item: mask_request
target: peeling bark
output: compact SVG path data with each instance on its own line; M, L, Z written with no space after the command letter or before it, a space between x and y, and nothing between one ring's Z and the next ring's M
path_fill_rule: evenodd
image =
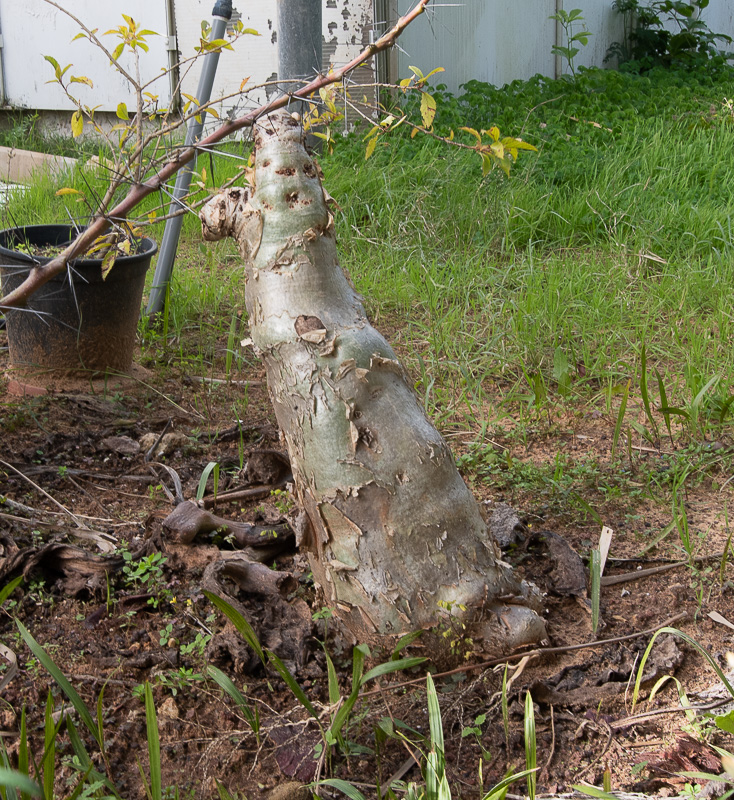
M316 167L304 149L299 122L283 112L262 119L255 128L256 158L252 186L225 191L213 198L201 212L205 239L236 238L245 263L246 297L252 341L265 363L271 400L289 452L298 499L309 519L299 546L308 553L315 578L335 615L360 642L437 625L443 609L473 624L472 637L485 640L488 650L543 639L545 627L533 609L538 607L537 592L515 578L492 541L473 496L456 469L451 452L425 414L392 348L368 321L360 297L338 264L333 219Z

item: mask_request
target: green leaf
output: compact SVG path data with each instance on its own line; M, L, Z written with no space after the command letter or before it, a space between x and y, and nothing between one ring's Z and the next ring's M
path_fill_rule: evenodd
M329 701L332 705L336 705L340 701L341 695L339 687L337 674L332 660L324 644L323 648L327 663L328 685Z
M534 709L531 693L527 691L525 701L524 724L526 767L529 773L527 779L527 783L528 793L530 800L534 800L536 788L536 775L535 770L537 766L537 755L536 732Z
M197 487L196 496L197 501L201 500L205 495L207 482L210 474L219 467L218 462L210 461L203 470Z
M316 721L323 734L323 729L321 725L317 711L305 694L303 690L298 684L293 676L285 666L279 657L272 652L267 650L267 657L276 669L291 691L307 711Z
M364 795L355 787L352 784L340 779L334 778L329 778L310 785L306 787L308 789L313 788L317 788L321 786L325 786L339 790L351 800L365 800Z
M578 792L597 798L601 798L601 800L619 800L616 796L601 789L592 786L580 785L575 785L571 787Z
M116 114L119 119L125 120L129 120L129 114L125 102L120 102L116 109Z
M628 380L622 392L622 398L613 434L612 449L612 457L615 454L623 423L627 405L630 385L630 380Z
M203 593L218 610L225 614L245 640L258 656L264 665L266 664L265 654L254 630L247 620L235 609L231 605L221 598L207 590L202 590Z
M423 630L417 630L403 636L396 643L391 655L391 660L395 661L399 659L399 654L403 649L411 644L419 638L423 634ZM731 399L734 400L734 394Z
M671 634L681 639L699 652L711 666L718 677L722 682L733 699L734 699L734 688L727 677L706 649L701 646L697 641L687 634L680 630L675 628L666 626L655 632L643 655L639 665L632 697L632 706L633 712L638 700L640 688L646 662L658 636L666 634Z
M59 728L64 720L60 719L58 725L54 723L53 717L54 707L53 695L49 689L45 710L44 725L44 751L42 761L44 794L48 798L53 798L56 774L55 767L55 762L56 750L55 743Z
M103 743L99 741L97 727L93 718L87 707L71 684L40 644L34 638L21 622L16 619L16 624L23 638L30 649L43 666L57 682L72 704L81 719L101 748Z
M426 657L412 657L386 662L377 666L365 673L361 680L361 686L375 678L383 675L402 670L406 670L423 663L428 660Z
M0 608L5 601L24 580L24 576L20 575L4 586L0 591ZM2 498L0 495L0 505L2 505Z
M257 733L259 726L258 716L252 710L246 699L229 677L215 666L211 664L207 666L207 671L209 675L237 704L253 731Z
M11 787L36 797L44 797L43 792L40 786L28 777L10 769L0 768L0 786L7 788Z
M734 734L734 710L733 710L724 715L719 715L714 718L715 726L721 730L730 734Z
M162 783L159 733L155 706L150 683L145 681L145 703L146 725L148 744L150 779L150 785L152 800L162 800Z

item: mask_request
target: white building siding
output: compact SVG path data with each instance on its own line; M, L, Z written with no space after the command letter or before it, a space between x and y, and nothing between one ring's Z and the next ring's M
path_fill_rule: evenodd
M418 66L425 72L440 66L447 70L437 78L455 92L468 80L477 79L500 85L540 73L552 76L566 65L550 53L559 31L550 16L562 1L568 9L580 7L592 37L576 58L577 65L601 66L609 44L621 38L621 18L611 10L611 0L464 0L436 3L409 28L399 42L398 54L383 62L393 80L409 75L408 65ZM123 78L111 68L105 56L84 40L71 41L79 29L75 22L42 0L0 0L1 58L6 106L47 110L71 110L73 106L56 85L46 83L52 76L52 67L43 60L43 55L53 55L62 65L73 64L69 74L86 75L94 81L94 90L76 83L74 88L84 103L112 112L122 100L130 106L134 99ZM222 52L212 97L222 97L237 91L246 76L250 87L261 85L276 79L278 56L276 0L235 0L235 17L262 35L241 37L233 52ZM369 41L373 26L373 7L390 22L413 5L413 0L323 0L324 70L331 64L339 67L357 55ZM166 0L64 0L71 13L101 34L120 24L122 11L161 35L149 38L150 52L140 57L144 80L154 78L167 63ZM213 0L174 0L178 49L184 57L192 55L200 34L202 20L211 21ZM734 3L730 0L713 0L702 16L713 31L734 35ZM182 69L182 91L196 96L201 62ZM245 100L224 102L224 111L236 104L238 111L262 104L271 88L262 87ZM170 101L170 81L162 76L152 89L164 107ZM353 76L355 83L372 82L373 71L366 67ZM132 58L125 54L120 63L132 71ZM101 36L112 50L115 37ZM378 33L385 31L384 18L376 23Z
M86 75L94 81L94 90L78 83L72 87L82 101L103 111L114 111L121 100L131 106L134 98L125 81L99 50L85 40L71 41L80 28L73 20L42 0L0 0L0 23L3 37L2 60L6 106L46 110L72 110L74 106L57 86L45 83L54 76L52 68L42 57L47 54L54 56L62 66L73 63L68 75ZM247 87L261 86L276 79L278 66L277 9L275 0L234 0L234 19L240 18L245 27L257 30L260 36L243 36L234 44L234 51L222 51L211 98L220 98L238 92L243 79L249 78ZM150 52L140 54L143 80L155 79L167 65L166 0L66 0L67 8L89 28L97 28L103 42L111 51L117 42L113 36L101 36L104 32L123 23L121 12L131 15L139 24L160 34L149 38ZM346 63L358 54L368 42L372 18L372 0L326 0L323 11L324 69ZM211 22L213 0L174 0L177 46L182 58L192 56L200 38L202 21ZM181 68L181 91L196 97L202 63L200 59ZM246 99L224 101L222 109L256 107L275 89L271 85L255 91ZM170 103L170 80L163 75L150 90L159 96L161 107ZM122 66L134 73L133 58L127 53L119 59ZM361 79L373 80L369 70Z

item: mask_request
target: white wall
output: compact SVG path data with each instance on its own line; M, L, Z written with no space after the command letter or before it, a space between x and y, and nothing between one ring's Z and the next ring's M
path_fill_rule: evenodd
M0 0L0 25L3 37L2 62L7 105L23 108L69 110L75 108L58 86L46 83L53 75L52 67L42 59L45 54L53 55L62 65L74 63L68 74L88 76L94 81L94 89L76 83L74 87L83 103L112 112L121 100L131 105L133 97L124 80L109 64L109 60L86 40L71 41L80 28L74 21L42 0ZM249 77L248 87L260 86L275 79L278 67L276 0L234 0L234 11L246 28L254 28L261 35L241 37L234 45L234 51L223 51L220 57L212 98L222 97L238 91L243 79ZM142 25L162 35L149 37L150 53L141 53L141 67L144 80L159 76L162 68L167 66L165 0L64 0L65 6L89 28L98 28L100 34L120 24L123 11ZM372 13L372 0L325 0L323 15L325 67L342 65L358 54L368 42ZM211 22L213 0L175 0L177 45L182 58L192 56L199 41L202 19ZM181 69L182 91L196 97L202 61L198 60ZM235 106L239 109L259 106L272 89L260 88L247 98L223 102L224 110ZM169 78L160 76L152 91L160 96L160 105L167 106L170 100ZM133 59L127 53L120 61L126 69L133 69ZM117 42L113 36L100 36L111 51Z
M474 78L500 85L540 73L554 76L557 61L550 52L556 37L556 23L549 20L558 0L434 0L433 6L409 28L399 42L398 77L409 75L408 65L418 66L425 72L442 65L446 71L436 79L456 92L461 84ZM123 79L111 68L107 59L85 40L71 41L79 25L42 0L0 0L0 23L3 38L2 61L7 104L16 107L71 110L73 106L56 85L46 83L52 76L52 67L43 60L43 54L53 55L62 65L73 64L70 74L89 76L96 83L93 90L78 84L74 86L83 102L111 112L122 99L130 105L133 99ZM212 96L221 97L237 90L245 77L249 77L248 87L261 85L277 77L277 0L235 0L234 7L245 26L256 29L261 36L245 36L235 44L235 52L223 51ZM167 63L165 0L64 0L66 7L89 26L103 32L120 24L122 10L161 35L149 38L150 52L142 55L141 65L145 79L156 77ZM339 66L351 59L368 43L371 29L373 0L323 0L324 60ZM621 18L611 10L611 0L563 0L567 9L580 7L593 36L577 57L577 64L602 66L608 44L621 38ZM201 20L211 21L212 0L174 0L179 50L184 57L192 55L199 38ZM734 0L713 0L702 16L713 30L734 36ZM197 95L200 61L183 71L183 92ZM262 104L267 94L263 87L236 104L239 111ZM169 81L165 77L158 80L154 90L163 106L169 104ZM415 0L390 0L403 14ZM354 77L359 83L372 80L371 70L362 70ZM127 54L121 62L131 70L132 60ZM104 41L114 48L114 37L102 36Z
M72 88L82 102L90 106L101 106L101 110L114 110L120 102L132 103L134 95L129 91L127 82L110 66L108 58L86 40L71 41L81 28L72 19L41 0L0 0L0 24L3 38L2 61L6 103L18 107L38 109L75 109L58 85L46 83L54 77L52 66L44 60L43 55L52 55L63 68L69 63L74 64L65 75L88 76L94 83L94 89L75 83ZM101 34L123 23L120 10L162 35L149 38L150 52L141 54L141 76L144 81L155 78L167 61L165 46L165 6L162 0L126 0L119 2L104 0L67 0L66 7L91 29L98 28L99 37L111 52L119 40ZM162 105L168 105L168 80L156 81L155 93L160 94ZM126 54L119 61L124 68L134 70L133 58Z
M556 24L548 17L556 11L556 0L451 0L447 2L436 0L434 9L423 15L401 36L398 63L400 76L409 75L408 65L417 65L425 72L436 67L444 67L446 72L436 78L436 82L443 82L454 92L458 92L461 84L475 78L500 86L517 79L527 79L538 73L550 76L555 75L556 63L550 51L556 40ZM592 33L587 47L581 47L575 65L602 67L609 44L622 38L622 17L612 10L612 0L562 0L561 4L568 12L578 7L582 10L586 26ZM701 15L713 32L722 32L734 37L734 0L711 0L710 6ZM413 0L398 0L398 11L404 14L413 4Z

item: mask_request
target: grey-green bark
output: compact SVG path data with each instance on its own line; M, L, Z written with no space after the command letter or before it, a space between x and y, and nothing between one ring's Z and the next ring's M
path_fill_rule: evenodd
M451 452L422 409L390 345L368 322L360 297L338 264L333 219L315 166L303 147L299 123L286 113L264 118L255 128L256 157L251 187L226 191L212 199L202 211L204 237L211 240L233 235L245 260L246 298L253 344L264 360L272 403L291 458L297 496L308 517L299 545L309 556L315 579L336 616L361 642L433 626L447 610L471 623L473 639L482 638L489 649L543 638L543 623L531 608L537 608L538 595L513 576L490 537L475 500L457 470Z

